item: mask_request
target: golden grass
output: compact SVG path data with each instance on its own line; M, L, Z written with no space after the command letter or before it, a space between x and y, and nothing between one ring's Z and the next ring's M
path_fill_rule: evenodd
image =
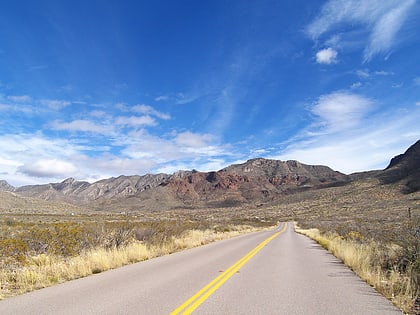
M328 234L320 233L318 229L301 229L296 227L297 232L307 236L316 241L354 271L357 275L394 303L398 307L408 314L413 311L414 304L416 299L416 288L410 275L410 269L405 273L401 273L394 269L388 270L383 268L380 263L384 262L382 258L385 254L388 258L393 255L397 255L400 248L394 245L380 246L376 241L361 242L345 239L336 234Z
M51 255L43 254L32 257L27 265L13 270L9 269L0 269L0 299L2 299L59 283L116 268L132 263L143 261L151 258L202 245L219 240L237 236L237 235L261 230L250 226L243 225L239 226L231 226L223 232L216 232L213 230L187 230L178 237L171 237L164 242L159 244L146 245L138 241L134 241L125 246L109 248L97 248L85 251L79 256L67 258Z

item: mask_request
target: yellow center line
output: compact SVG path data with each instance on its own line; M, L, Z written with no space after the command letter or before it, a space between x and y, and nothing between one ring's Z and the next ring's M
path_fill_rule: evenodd
M217 277L205 286L176 309L170 313L170 315L185 314L190 314L197 308L234 274L250 260L254 256L264 247L271 241L286 230L287 226L287 223L285 223L282 229L266 239L245 255Z

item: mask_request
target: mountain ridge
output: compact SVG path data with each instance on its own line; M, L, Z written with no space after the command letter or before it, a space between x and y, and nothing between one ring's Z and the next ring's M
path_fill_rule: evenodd
M0 191L11 191L22 196L53 201L62 201L80 206L88 206L98 208L118 208L122 204L129 209L162 207L167 208L186 206L197 206L224 207L234 205L268 203L286 195L309 189L320 189L333 186L342 185L366 178L378 178L382 184L403 183L405 194L420 190L419 178L420 174L420 141L417 141L404 153L393 158L386 169L382 170L364 172L347 175L334 170L327 166L321 165L308 165L295 160L284 161L259 158L251 159L243 163L230 165L218 171L205 172L180 170L172 174L152 174L111 177L91 183L68 178L59 183L13 187L5 181L0 181Z

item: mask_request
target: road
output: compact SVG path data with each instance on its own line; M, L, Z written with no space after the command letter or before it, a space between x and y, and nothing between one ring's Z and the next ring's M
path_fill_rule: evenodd
M175 314L349 314L353 315L362 314L402 314L399 310L354 274L334 257L311 240L294 232L293 224L284 224L274 231L266 231L245 235L124 267L40 290L16 297L0 301L0 314Z

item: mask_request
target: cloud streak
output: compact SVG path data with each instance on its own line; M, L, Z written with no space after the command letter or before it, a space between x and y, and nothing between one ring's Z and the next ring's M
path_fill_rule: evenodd
M373 114L373 109L376 105L377 101L358 94L346 91L337 91L320 97L308 109L314 116L314 122L295 136L281 153L270 157L283 160L295 159L308 164L317 164L328 165L334 169L348 174L353 172L385 168L392 157L403 152L420 137L420 130L412 127L417 125L417 121L420 114L420 109L416 108L410 111L395 109L389 109L384 112Z
M359 0L329 0L322 8L320 13L306 29L308 36L316 41L323 40L327 43L335 42L337 46L347 46L343 44L355 34L355 26L363 30L361 33L363 38L367 36L368 40L364 42L363 60L366 62L370 61L375 55L382 54L388 54L395 44L396 35L408 17L411 9L415 4L416 0L373 0L369 1ZM353 27L348 28L349 24ZM324 39L325 35L329 38Z
M322 95L315 103L310 111L319 118L318 124L324 129L322 131L335 132L355 127L355 126L359 125L364 117L371 109L374 103L374 101L368 98L352 93L344 91L338 91L326 95Z

